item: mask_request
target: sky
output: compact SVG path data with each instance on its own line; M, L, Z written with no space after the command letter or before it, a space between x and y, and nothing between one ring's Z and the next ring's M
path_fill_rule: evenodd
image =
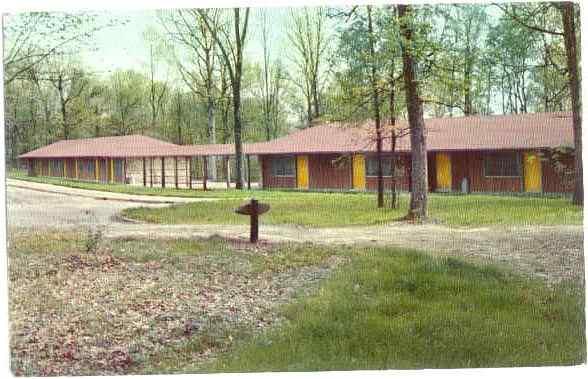
M105 28L95 33L89 42L92 49L84 49L79 52L84 63L94 72L100 75L105 75L117 69L131 69L146 72L148 67L150 46L145 37L145 31L152 29L165 36L165 32L158 19L158 10L138 10L134 11L114 11L100 12L96 23L105 23L109 20L119 21L117 25ZM286 25L288 21L289 10L285 8L267 8L270 34L270 52L274 60L278 58L282 59L289 54L287 50L288 42ZM260 8L253 8L251 11L246 48L246 54L249 61L261 62L263 58L260 25ZM161 79L172 77L178 79L174 69L163 64L156 75Z

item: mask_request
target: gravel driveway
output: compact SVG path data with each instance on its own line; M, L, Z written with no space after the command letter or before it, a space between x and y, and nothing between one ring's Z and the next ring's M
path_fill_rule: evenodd
M64 194L45 192L17 187L9 186L7 188L7 220L8 228L29 228L33 229L54 228L76 228L94 225L106 226L116 222L116 216L122 209L139 206L148 206L159 207L167 204L141 203L126 201L102 200L87 197L69 196Z
M513 227L451 228L441 225L411 225L404 223L395 223L387 225L355 227L311 229L285 225L262 225L260 229L260 239L277 242L307 242L333 244L381 244L427 250L436 255L455 255L482 261L505 264L520 272L541 278L552 284L568 278L580 283L584 280L583 227L578 225ZM101 226L106 237L179 238L209 237L215 235L231 238L248 239L248 227L244 225L163 225L123 223L116 215L124 208L140 206L160 207L169 205L106 200L37 191L7 186L8 227L22 229L72 229L91 226Z

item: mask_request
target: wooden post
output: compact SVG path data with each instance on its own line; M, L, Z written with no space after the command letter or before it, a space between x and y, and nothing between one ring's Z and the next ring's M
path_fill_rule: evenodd
M207 189L207 170L208 172L207 165L207 157L205 156L202 157L203 161L203 190L206 191Z
M79 173L78 162L77 157L74 162L75 168L75 178L76 180L79 179Z
M151 157L150 160L150 187L153 187L153 157Z
M97 159L95 159L95 179L98 183L99 179L99 160Z
M242 205L234 211L238 214L246 215L250 216L250 242L255 244L258 240L259 220L259 215L266 213L270 208L269 204L259 203L256 199L252 199L249 203Z
M189 159L189 187L190 189L194 188L192 186L193 176L192 178L193 166L193 159L191 156Z
M143 168L143 185L145 188L147 184L146 167L146 158L144 157L142 158Z
M189 164L188 157L185 157L185 172L186 188L189 188L189 182L188 184L189 176Z
M177 156L174 156L174 167L175 173L174 171L175 181L175 187L177 190L178 186L178 163Z
M114 159L112 158L110 158L110 182L113 183L114 183Z
M123 160L124 170L122 183L125 184L127 183L127 160L126 158Z
M165 188L165 158L163 157L161 157L161 184L162 188Z
M252 198L251 203L252 212L251 217L250 239L251 244L252 243L256 243L258 240L258 228L259 230L258 219L259 216L258 211L258 201Z
M247 167L247 187L249 191L251 188L251 177L250 160L250 156L248 155L246 155Z
M225 157L226 167L226 180L227 188L230 188L230 157L226 156L228 157Z

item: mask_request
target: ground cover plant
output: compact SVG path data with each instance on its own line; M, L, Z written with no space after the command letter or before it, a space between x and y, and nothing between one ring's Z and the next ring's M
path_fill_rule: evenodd
M100 232L44 233L36 235L12 233L9 248L9 291L11 367L18 375L52 375L332 369L501 366L541 364L575 364L585 360L583 289L577 284L562 283L551 287L495 267L474 265L454 258L439 259L420 252L381 247L330 247L307 244L263 244L253 247L246 243L215 238L204 240L172 239L167 240L105 239Z
M420 253L382 249L371 249L363 251L326 283L319 293L286 307L284 312L287 322L281 327L259 336L216 361L212 367L219 371L297 371L371 369L389 369L522 366L579 364L585 362L584 313L583 292L580 288L563 286L549 290L537 282L521 278L491 266L476 266L453 258L433 259Z
M233 210L247 199L254 198L270 203L272 210L264 216L264 222L272 224L291 224L312 227L320 227L376 224L397 220L405 215L408 202L408 194L400 194L398 209L379 209L375 207L375 193L314 192L278 190L250 190L220 189L207 191L169 188L155 188L117 184L94 183L43 177L26 177L14 176L19 179L83 189L142 195L190 197L206 197L223 199L223 202L188 204L159 209L147 208L137 208L124 211L123 216L147 222L177 224L243 224L248 222L247 218L234 214ZM582 208L572 204L566 197L534 196L492 195L472 194L468 195L450 194L430 194L430 206L429 213L433 221L452 226L516 225L550 225L569 224L580 225L582 221Z
M431 194L429 202L429 214L432 221L456 227L470 227L492 225L541 225L582 224L582 208L571 204L568 200L559 198L502 196L490 195L451 195ZM284 192L277 194L266 191L254 195L270 204L271 210L263 216L263 222L270 224L290 224L311 227L328 227L378 224L399 220L405 215L408 204L408 195L404 194L400 196L400 204L397 209L383 208L375 208L375 194L299 193L290 193ZM237 215L233 211L244 200L223 200L214 202L185 204L156 209L143 207L128 209L122 213L126 217L152 223L177 224L243 224L248 222L247 218Z
M132 239L106 240L98 233L60 233L35 235L17 234L11 238L9 251L11 368L16 375L76 375L117 374L141 371L153 363L162 350L189 341L195 350L190 358L192 364L202 363L218 352L231 346L238 337L253 334L277 321L276 309L297 294L313 288L343 257L334 256L335 251L305 245L289 246L260 245L253 248L247 244L216 239L200 240L140 240Z

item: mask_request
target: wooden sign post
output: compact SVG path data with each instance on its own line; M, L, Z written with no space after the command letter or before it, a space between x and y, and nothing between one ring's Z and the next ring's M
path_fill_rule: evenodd
M258 219L259 215L266 213L270 208L269 204L261 203L252 198L250 202L241 206L235 210L236 213L250 216L250 242L255 244L258 240L259 221Z

